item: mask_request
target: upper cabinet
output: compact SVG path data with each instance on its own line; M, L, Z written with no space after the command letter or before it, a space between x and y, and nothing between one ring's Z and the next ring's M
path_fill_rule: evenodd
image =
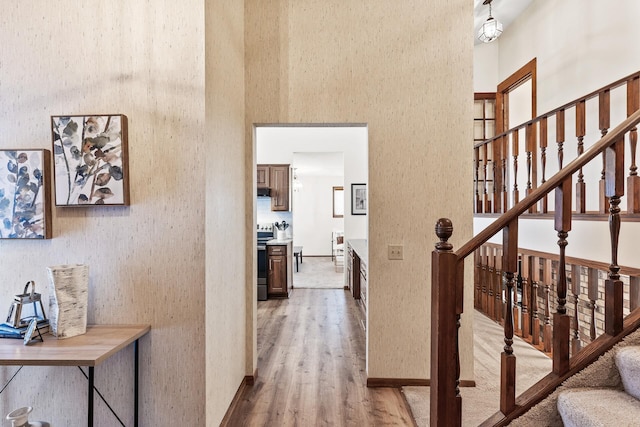
M289 175L290 165L286 164L270 165L259 164L257 167L257 188L269 188L271 196L271 211L290 211L289 190L290 186Z
M257 165L257 188L270 188L270 165Z
M271 199L271 211L289 211L289 165L270 165L270 177Z

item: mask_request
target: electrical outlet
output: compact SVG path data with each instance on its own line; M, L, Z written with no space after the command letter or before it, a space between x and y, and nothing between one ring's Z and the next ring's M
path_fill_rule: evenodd
M403 260L403 245L388 245L388 259L391 260Z

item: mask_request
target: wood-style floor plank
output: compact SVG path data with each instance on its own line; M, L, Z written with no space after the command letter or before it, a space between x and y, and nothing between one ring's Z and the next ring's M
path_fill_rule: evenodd
M258 376L253 386L245 389L236 408L229 418L229 426L415 426L414 421L399 388L367 388L365 366L365 333L360 324L362 313L349 293L341 289L296 289L288 299L258 302Z

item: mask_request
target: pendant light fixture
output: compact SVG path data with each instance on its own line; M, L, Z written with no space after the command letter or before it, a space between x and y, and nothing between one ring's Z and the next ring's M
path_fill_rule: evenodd
M483 24L480 28L478 34L478 39L485 43L489 43L493 41L498 38L501 34L503 30L502 22L500 22L492 16L491 6L492 0L484 0L483 5L489 4L489 17Z

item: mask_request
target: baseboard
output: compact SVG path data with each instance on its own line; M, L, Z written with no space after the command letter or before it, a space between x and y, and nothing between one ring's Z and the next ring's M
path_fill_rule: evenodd
M399 378L367 378L367 387L392 387L397 388L405 386L428 386L431 382L427 379L421 379Z
M430 386L430 379L420 379L398 378L367 378L367 387L375 388L376 387L392 387L396 388L410 386ZM475 387L477 383L473 380L461 380L459 385L462 387Z
M244 377L229 406L219 426L229 426L230 418L233 413L239 404L241 396L245 389L254 385L257 377L257 368L252 375L248 375Z

